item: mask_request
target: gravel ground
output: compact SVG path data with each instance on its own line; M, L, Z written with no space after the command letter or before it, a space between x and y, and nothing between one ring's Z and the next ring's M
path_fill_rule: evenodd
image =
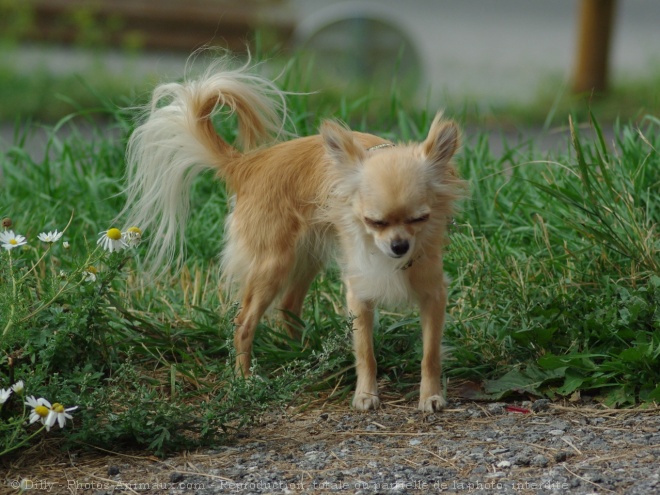
M557 405L544 400L516 405L529 412L515 412L508 403L486 404L450 401L449 409L433 415L419 413L412 404L386 400L380 411L359 414L342 405L327 405L263 417L261 423L235 437L228 445L216 449L185 454L163 460L142 454L109 453L45 456L28 453L13 463L5 477L5 489L22 478L31 478L36 493L55 493L109 495L114 493L211 494L238 493L321 493L389 494L428 493L577 494L606 493L647 494L660 491L660 409L614 410L597 406Z

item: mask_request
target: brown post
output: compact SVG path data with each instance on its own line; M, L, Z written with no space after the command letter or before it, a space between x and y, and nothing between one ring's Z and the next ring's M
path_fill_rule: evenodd
M616 4L616 0L581 0L577 59L573 85L574 92L579 93L593 91L597 93L606 91L607 87L608 67L609 56Z

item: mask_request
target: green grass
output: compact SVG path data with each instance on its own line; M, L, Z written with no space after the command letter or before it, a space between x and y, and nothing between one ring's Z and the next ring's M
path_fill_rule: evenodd
M476 379L485 379L485 396L500 397L517 390L542 392L552 397L567 396L577 391L596 393L611 406L659 399L657 362L660 351L658 300L660 293L657 222L660 214L654 192L660 184L660 176L652 163L658 163L658 119L648 118L638 134L631 126L619 129L616 147L608 149L596 124L597 142L587 143L574 133L574 152L567 156L511 164L510 174L484 169L478 150L466 150L465 161L473 188L473 200L468 208L466 231L454 235L450 256L451 267L459 273L458 303L451 311L456 323L448 327L449 338L456 346L454 355L460 375L473 374Z
M531 102L523 104L507 103L476 111L470 113L471 120L495 126L542 126L546 128L566 125L566 116L570 114L580 122L589 121L591 111L598 117L598 121L604 124L618 121L639 123L646 115L660 115L660 67L650 67L647 75L640 78L620 77L612 77L607 92L603 94L584 93L578 94L572 92L563 75L551 77L539 87L536 95Z
M124 50L126 62L119 73L114 72L102 62L106 47L94 45L76 45L71 50L77 50L89 65L79 73L59 74L45 68L25 72L15 68L16 44L0 37L0 105L3 121L28 120L52 124L76 111L96 112L100 101L112 102L114 108L145 102L151 88L160 79L157 74L139 74L140 51L134 48ZM592 110L601 123L609 123L617 120L638 122L646 115L660 115L660 67L650 65L647 75L633 77L617 74L612 76L607 94L574 94L565 80L565 74L550 75L539 87L533 101L520 104L510 100L488 104L465 95L446 94L441 103L450 114L461 115L466 123L497 128L523 126L547 127L564 126L569 113L581 121L587 121ZM306 109L316 109L319 104L334 107L332 111L349 112L356 106L364 113L358 117L372 123L382 115L384 107L388 107L388 116L395 108L411 111L415 108L409 97L410 89L403 89L397 80L392 81L390 94L383 94L363 82L353 82L339 88L318 79L318 74L310 60L300 56L288 56L284 58L273 50L273 55L266 58L268 72L274 76L284 70L281 84L309 93ZM257 38L255 52L262 53L265 43ZM318 88L324 88L322 93L317 93Z
M54 75L46 70L37 70L29 74L20 73L4 67L0 69L0 106L3 110L2 118L6 121L23 121L29 119L39 122L52 124L80 109L93 112L98 110L99 99L112 99L119 105L127 105L134 91L121 76L110 74L106 71L91 71L87 74Z
M217 260L228 198L222 185L204 176L194 184L192 218L187 227L187 263L181 275L155 283L140 276L139 251L108 255L95 250L98 233L107 229L124 202L120 194L125 142L131 130L130 117L103 100L96 103L104 124L85 111L49 128L48 155L31 159L22 124L18 124L15 143L0 156L0 217L11 217L14 231L28 237L28 248L0 252L0 326L5 330L0 341L0 389L24 379L27 394L78 407L73 426L50 431L68 445L137 445L161 454L177 449L216 444L266 410L334 393L332 400L347 401L354 382L350 344L350 322L341 313L343 293L336 269L331 268L313 284L301 321L305 340L296 343L284 336L273 318L260 326L254 349L256 376L246 381L233 377L232 318L237 306L220 281ZM595 140L584 139L574 130L572 151L559 157L513 148L499 158L491 153L485 133L463 148L458 160L459 171L470 183L471 195L456 220L446 258L446 270L453 279L445 341L451 349L443 370L450 384L466 380L478 383L486 400L525 396L572 397L585 393L616 407L660 400L660 278L659 259L660 121L650 116L640 120L640 128L618 125L615 144L605 143L594 116ZM433 113L404 110L395 95L379 111L372 100L325 99L291 96L291 118L300 134L312 133L322 117L340 118L355 127L404 140L423 138ZM417 312L392 313L383 309L378 313L376 339L379 369L385 388L414 399L422 353ZM0 451L41 437L20 424L22 405L15 393L0 411ZM63 228L73 217L65 235L69 249L58 243L49 248L35 240L38 232ZM57 131L61 124L94 128L91 138L75 132L63 139ZM289 75L282 82L290 90L305 90L303 79ZM89 265L98 269L96 283L82 282ZM115 127L119 138L108 138L107 125ZM221 133L232 136L233 130L219 122Z

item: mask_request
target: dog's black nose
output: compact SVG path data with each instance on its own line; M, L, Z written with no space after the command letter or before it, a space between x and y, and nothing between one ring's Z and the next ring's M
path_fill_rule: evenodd
M409 249L409 244L408 240L402 240L396 239L391 242L391 249L394 254L400 257L407 253Z

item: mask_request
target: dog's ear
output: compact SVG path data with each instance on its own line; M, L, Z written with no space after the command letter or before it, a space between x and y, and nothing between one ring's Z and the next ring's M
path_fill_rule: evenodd
M320 133L323 139L326 150L335 163L341 167L348 167L353 168L364 160L366 156L366 150L359 144L355 141L352 131L333 121L324 121L321 126Z
M460 144L460 134L458 126L452 121L447 121L442 119L442 114L440 111L435 117L431 125L427 138L422 144L422 149L426 157L434 167L441 167L449 161L456 152Z

